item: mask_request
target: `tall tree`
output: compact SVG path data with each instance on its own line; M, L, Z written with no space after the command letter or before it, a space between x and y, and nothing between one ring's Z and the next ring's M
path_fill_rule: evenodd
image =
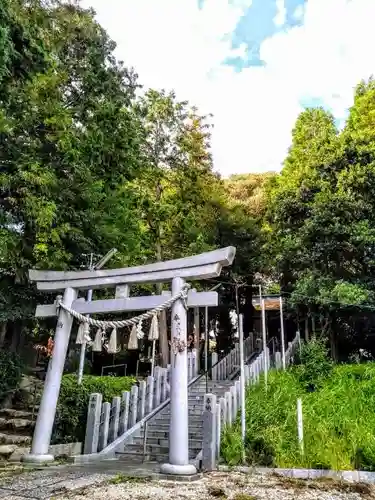
M330 335L332 355L337 357L338 334L350 330L349 320L358 306L372 300L373 286L368 278L373 272L374 226L373 209L371 199L372 180L371 169L371 143L373 139L363 108L372 116L369 95L372 91L371 83L368 88L360 87L345 130L339 136L335 129L332 116L320 109L307 111L301 115L294 130L293 143L281 174L275 181L269 192L269 207L267 227L269 236L269 246L274 264L281 277L284 291L291 293L291 303L305 316L320 320L322 329Z
M131 182L140 172L142 165L140 159L141 124L135 115L132 105L136 83L135 76L116 62L113 56L114 45L105 32L93 19L93 13L75 5L57 1L45 2L38 0L23 2L8 0L2 7L3 84L1 88L0 117L1 165L0 184L1 244L3 248L1 286L3 290L14 289L12 293L1 293L6 305L17 300L16 286L28 287L26 272L30 267L55 268L79 267L84 261L82 254L93 252L102 253L115 245L120 251L120 259L131 262L140 248L140 230L138 218L134 216L137 206ZM33 306L29 290L29 299L21 309L27 317Z

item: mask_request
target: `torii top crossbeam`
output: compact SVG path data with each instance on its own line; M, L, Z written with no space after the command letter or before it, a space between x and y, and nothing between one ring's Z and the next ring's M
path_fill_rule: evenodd
M85 271L66 271L68 272L29 270L30 281L37 282L37 288L42 291L50 292L55 291L61 291L69 287L81 290L116 287L121 284L133 284L167 282L176 277L192 280L208 279L220 276L222 267L231 265L235 257L236 249L232 246L200 254L195 256L133 267L107 270Z

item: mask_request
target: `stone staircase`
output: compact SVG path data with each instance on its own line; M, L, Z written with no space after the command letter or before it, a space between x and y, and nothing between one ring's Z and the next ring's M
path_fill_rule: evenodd
M0 461L8 460L13 461L19 461L22 456L29 450L32 439L38 407L37 403L39 400L43 386L43 382L34 377L24 377L18 390L14 396L8 402L8 407L0 408Z
M32 418L32 413L25 411L6 408L0 410L0 460L13 460L18 461L18 458L23 455L31 444L33 430L35 422Z
M98 461L118 459L132 462L147 461L166 462L169 452L170 401L169 396L169 369L159 367L155 367L155 374L114 398L111 402L105 402L102 394L94 393L90 395L87 417L84 450L84 454L74 458L75 463L85 464ZM218 361L213 357L213 363L207 374L207 387L205 374L197 375L194 357L187 358L188 386L188 415L190 450L190 459L196 462L200 460L202 443L204 396L210 392L220 399L238 389L240 352L238 342L227 355ZM253 335L244 340L244 355L246 363L260 354L254 352Z
M170 405L168 405L155 416L141 431L139 436L134 438L131 444L124 443L121 449L116 451L116 458L123 460L135 462L139 461L162 462L168 462L169 440ZM204 395L208 392L215 393L218 398L223 397L228 390L233 385L233 381L208 381L208 386L206 389L206 380L202 376L189 390L188 396L189 420L189 459L194 462L202 449L203 430L202 423Z

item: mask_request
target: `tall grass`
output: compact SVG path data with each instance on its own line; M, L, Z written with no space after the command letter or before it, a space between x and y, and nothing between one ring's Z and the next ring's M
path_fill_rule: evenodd
M301 382L299 366L285 372L270 372L267 393L263 383L247 389L246 406L246 422L247 428L245 444L241 442L239 421L230 429L225 429L222 440L221 455L225 462L232 465L240 463L242 446L244 445L248 464L281 467L324 468L348 470L352 469L375 470L375 364L335 366L330 375L315 392L306 392L306 387ZM297 436L296 402L298 397L302 398L304 425L304 456L300 453Z

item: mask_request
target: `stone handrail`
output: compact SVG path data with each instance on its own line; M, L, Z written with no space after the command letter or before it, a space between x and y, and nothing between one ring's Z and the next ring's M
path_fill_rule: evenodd
M215 394L206 394L204 398L203 411L203 446L200 458L202 462L202 468L208 471L216 469L220 454L221 433L223 428L232 426L236 419L241 406L240 387L240 380L237 380L224 397L218 400ZM261 352L256 359L249 364L245 366L245 386L259 383L260 378L264 371L270 367L270 360L269 349L267 346L266 350ZM297 332L295 339L288 344L288 348L285 353L286 367L293 363L295 354L300 345L300 334ZM275 356L275 369L282 369L281 353L277 352Z
M84 455L91 455L100 453L109 445L126 433L130 438L132 429L137 430L140 423L150 416L154 417L169 403L170 381L170 366L167 368L155 367L154 376L149 376L146 381L142 381L132 386L131 391L124 391L121 396L114 397L112 402L104 402L101 393L94 393L90 395L88 408L84 449ZM221 365L227 367L227 371L235 369L235 364L239 359L238 343L220 362L215 364L215 356L213 356L212 368L209 369L212 380L220 380L216 377L225 373L218 367L225 359L229 360ZM197 373L196 351L192 350L187 356L189 388L202 376ZM248 338L246 343L248 353L252 345L252 339Z

